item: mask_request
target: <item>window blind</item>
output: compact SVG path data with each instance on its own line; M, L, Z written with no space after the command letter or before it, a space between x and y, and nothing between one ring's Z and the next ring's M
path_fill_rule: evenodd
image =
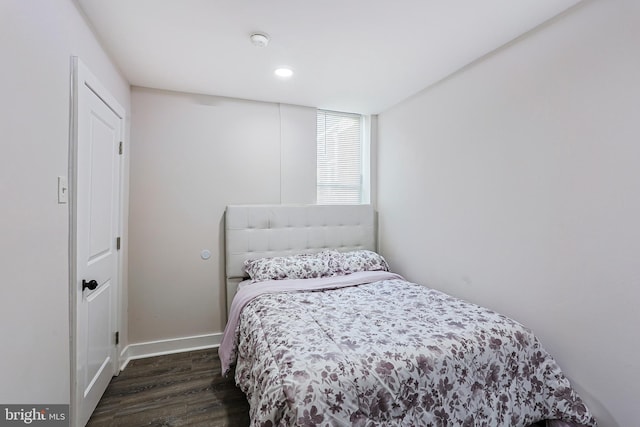
M317 204L359 204L362 200L362 116L355 114L318 110L317 115Z

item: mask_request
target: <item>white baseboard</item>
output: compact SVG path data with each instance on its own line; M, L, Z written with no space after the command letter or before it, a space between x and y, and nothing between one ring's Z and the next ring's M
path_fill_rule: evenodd
M222 337L222 333L210 334L162 340L140 343L130 344L123 349L120 355L120 359L121 363L120 370L124 370L127 365L131 360L169 354L219 347Z

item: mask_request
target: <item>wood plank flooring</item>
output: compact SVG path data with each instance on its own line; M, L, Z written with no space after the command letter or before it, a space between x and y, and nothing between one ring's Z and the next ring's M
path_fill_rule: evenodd
M118 377L113 378L87 425L91 427L120 426L132 427L141 426L218 426L241 427L249 425L248 406L245 395L235 386L232 374L227 378L222 377L220 363L216 349L207 349L131 361Z

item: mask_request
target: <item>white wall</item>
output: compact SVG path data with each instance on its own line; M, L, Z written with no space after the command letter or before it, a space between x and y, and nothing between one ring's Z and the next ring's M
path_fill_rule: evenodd
M69 219L68 204L57 204L57 176L66 176L68 172L70 85L70 56L78 55L116 99L129 111L129 87L100 46L71 0L1 0L0 5L0 51L3 57L0 72L0 128L2 132L2 148L0 156L0 271L2 275L0 286L0 334L3 343L0 355L0 401L4 404L17 403L68 404L70 400L69 311Z
M637 401L640 394L640 342L638 338L640 287L640 142L640 24L623 3L611 1L587 1L584 5L380 115L378 173L381 250L395 269L413 280L501 311L530 326L557 359L604 427L637 425Z
M226 204L311 203L315 202L316 144L316 110L312 108L137 88L132 88L132 127L130 213L129 326L131 344L177 338L220 333L226 322L223 238L223 215ZM205 261L199 257L202 249L211 250L212 257Z
M313 108L283 104L279 104L280 112L280 150L281 155L280 184L281 192L280 203L301 203L312 204L316 203L317 137L317 110Z

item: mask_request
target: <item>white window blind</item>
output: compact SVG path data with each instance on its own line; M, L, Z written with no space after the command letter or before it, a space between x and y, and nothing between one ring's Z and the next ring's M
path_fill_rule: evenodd
M317 204L358 204L362 202L362 115L318 110L317 115Z

